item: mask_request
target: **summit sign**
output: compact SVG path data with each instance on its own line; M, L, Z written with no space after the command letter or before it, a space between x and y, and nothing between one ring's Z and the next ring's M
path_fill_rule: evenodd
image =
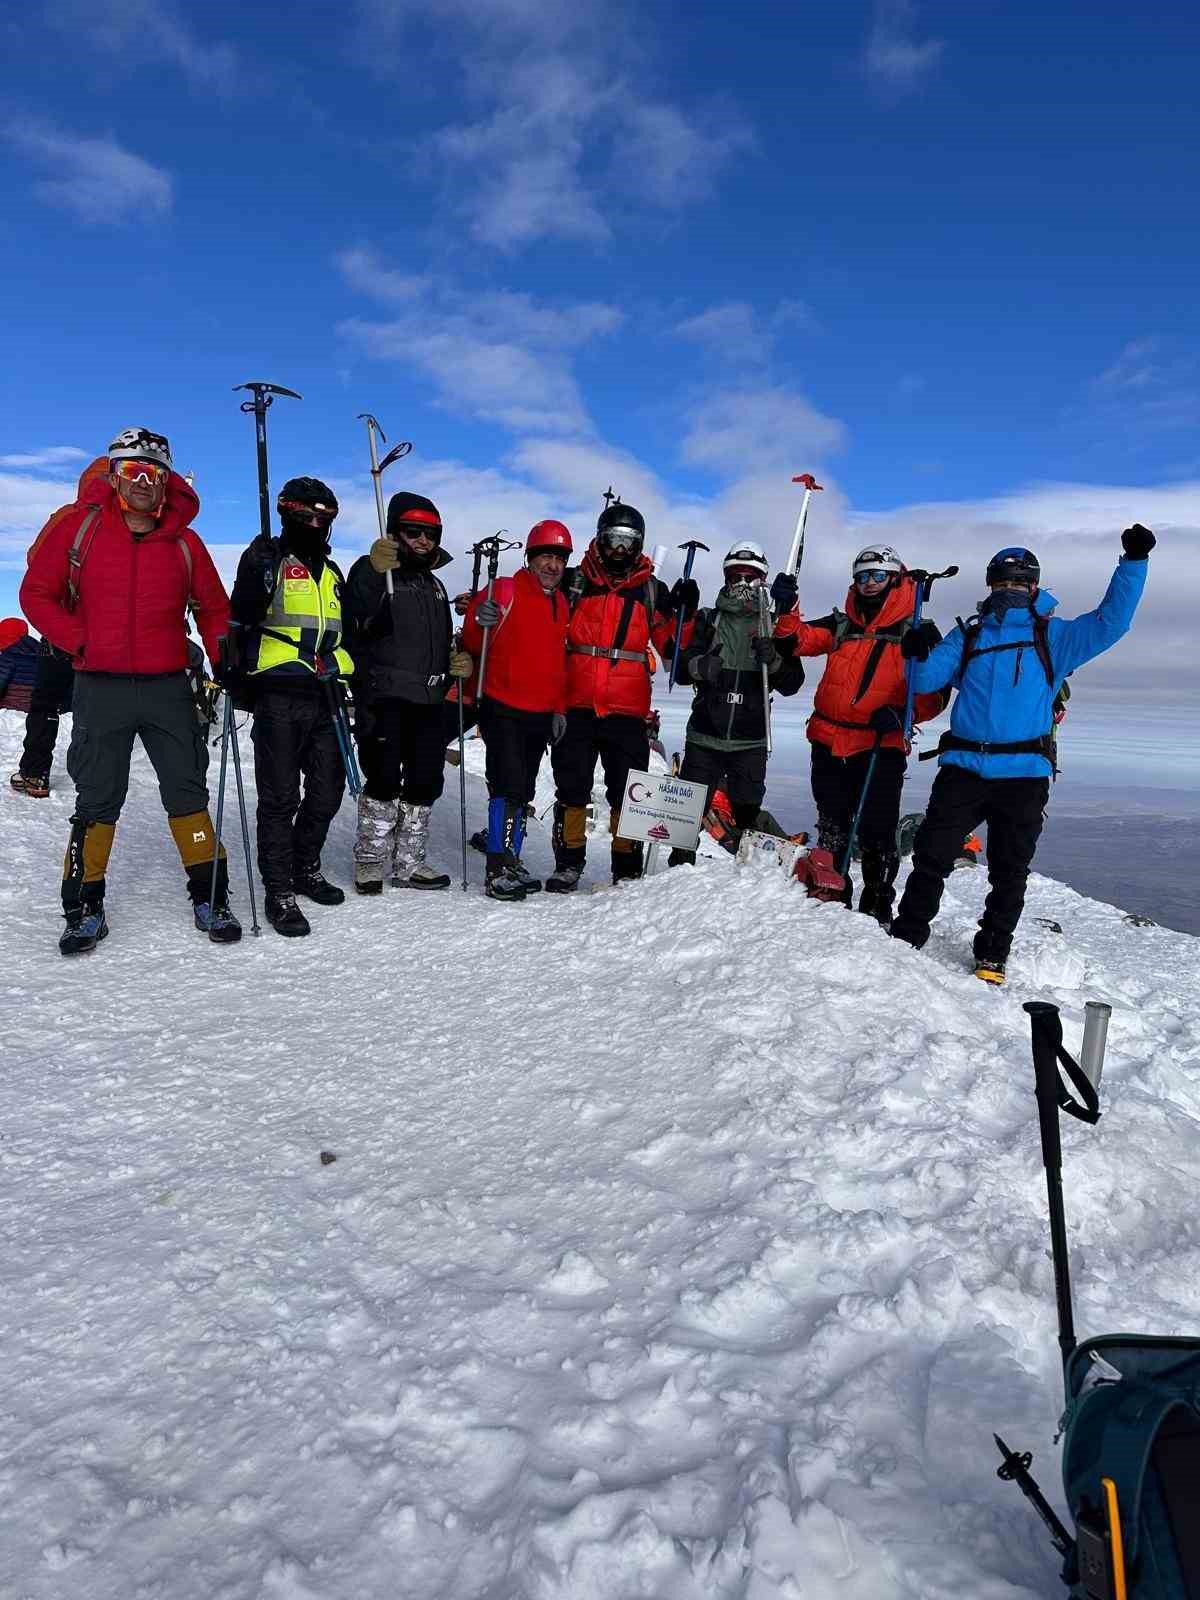
M627 777L617 832L620 837L687 850L696 849L706 801L706 785L687 781L669 774L656 774L631 771Z

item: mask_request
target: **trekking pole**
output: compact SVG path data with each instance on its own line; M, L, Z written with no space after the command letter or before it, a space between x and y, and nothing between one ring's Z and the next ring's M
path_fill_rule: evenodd
M215 903L220 854L229 742L233 708L231 695L226 690L221 740L221 758L217 805L214 823L214 850L210 883L209 912ZM221 642L221 657L227 660L227 648L224 638Z
M465 684L461 679L458 685L457 702L460 804L460 814L462 841L462 887L465 893L469 886L467 825L467 807L465 761ZM479 541L472 547L473 563L470 596L474 597L478 590L485 541ZM462 646L461 631L458 636L460 650Z
M854 846L875 770L879 751L885 734L881 731L877 733L873 744L840 870L844 878L849 870ZM952 566L941 572L933 573L916 569L908 574L917 583L911 625L915 629L920 623L924 601L929 598L933 583L939 579L957 574L958 566ZM904 747L907 751L911 736L915 692L912 665L909 661L906 672L906 694L903 727Z
M253 413L255 419L261 532L264 537L271 537L271 521L266 436L266 413L276 395L302 399L298 393L287 388L264 382L249 382L234 386L234 392L244 389L251 391L253 398L241 404L240 408L245 414Z
M1058 1007L1047 1001L1030 1001L1023 1008L1031 1018L1032 1049L1043 1163L1046 1173L1060 1346L1064 1370L1076 1345L1063 1198L1061 1138L1059 1120L1059 1109L1091 1125L1099 1121L1098 1091L1081 1067L1064 1049L1061 1019ZM1059 1079L1060 1066L1069 1080L1070 1088Z
M817 484L812 474L806 473L792 477L792 482L804 484L805 490L785 570L791 576L797 576L803 559L806 525L812 492L823 492L823 486Z
M496 535L480 542L487 559L488 577L486 600L492 602L500 552L506 549L519 549L522 542L503 540L500 535L508 531L502 528ZM476 691L477 704L481 704L483 698L487 659L489 651L491 627L483 629L483 638Z
M349 791L356 801L362 791L363 785L354 750L342 683L332 674L318 674L325 691Z
M261 930L258 924L248 828L243 788L235 710L231 693L226 688L221 744L221 761L216 816L214 822L214 851L209 900L210 912L216 901L216 891L221 842L229 747L232 742L243 837L243 845L247 869L253 933L258 936ZM227 675L229 667L229 646L227 636L222 636L219 646L219 668L223 677Z
M761 669L767 754L771 754L773 750L772 715L769 678L769 668L765 660L761 665ZM772 621L770 601L764 582L758 586L758 600L760 637L769 640L772 636Z
M231 713L229 729L233 752L234 767L238 799L252 919L252 933L257 937L262 933L257 916L254 873L240 757L239 740L236 722Z
M1045 1497L1029 1470L1032 1463L1032 1453L1012 1451L997 1433L993 1437L1003 1457L1003 1463L997 1470L997 1475L1001 1480L1014 1482L1028 1500L1049 1531L1051 1540L1059 1554L1066 1559L1075 1551L1075 1543Z
M678 660L685 615L682 605L676 627L671 664L668 677L668 693L673 689L677 675ZM689 540L678 547L687 551L682 577L685 581L690 578L694 563L695 554L698 549L707 552L710 548L699 540Z
M386 538L386 518L381 483L382 474L389 466L412 451L412 442L401 442L394 446L380 463L377 452L376 435L386 443L386 436L376 418L370 414L359 414L359 420L365 420L368 432L372 476L375 496L380 537ZM385 574L386 591L390 598L393 593L393 582L391 570Z

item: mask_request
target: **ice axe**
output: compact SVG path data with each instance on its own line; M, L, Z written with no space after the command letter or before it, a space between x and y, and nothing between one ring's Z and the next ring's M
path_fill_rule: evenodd
M682 604L676 627L671 664L668 677L668 691L672 690L676 680L681 639L685 618L685 612ZM679 546L686 554L682 577L685 581L690 578L697 549L709 552L709 547L699 540L689 540Z
M797 576L803 559L806 525L812 492L823 492L823 486L817 483L811 472L793 476L792 482L804 484L804 494L791 545L785 570L789 576Z
M248 382L234 387L234 393L244 389L251 391L253 398L241 403L240 409L247 414L251 413L255 416L261 533L264 537L271 538L271 523L266 436L266 413L276 395L302 399L301 395L287 388L264 382Z
M501 536L508 529L502 529L489 538L480 541L475 548L487 561L488 580L486 598L488 602L492 601L500 554L502 550L521 548L521 541L504 540ZM484 628L476 690L477 702L481 704L484 691L486 668L491 636L491 628Z
M372 477L374 488L380 537L386 538L386 517L381 484L382 475L388 466L407 455L413 448L411 442L404 441L394 445L381 462L378 458L376 435L386 443L386 436L376 418L370 413L359 414L359 420L365 420L368 430ZM392 575L389 570L385 575L386 588L389 598L393 593Z

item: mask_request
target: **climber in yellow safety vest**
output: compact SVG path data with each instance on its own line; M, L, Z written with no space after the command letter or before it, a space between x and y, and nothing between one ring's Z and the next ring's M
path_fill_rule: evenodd
M345 774L330 690L352 675L353 663L342 642L342 574L329 555L329 532L339 507L332 491L317 478L289 479L278 495L281 535L256 537L241 557L231 602L233 633L238 642L236 692L247 695L254 712L253 736L257 790L257 855L265 891L265 915L279 934L295 937L308 934L312 927L295 900L300 894L322 906L341 905L346 895L321 872L321 850L345 791Z

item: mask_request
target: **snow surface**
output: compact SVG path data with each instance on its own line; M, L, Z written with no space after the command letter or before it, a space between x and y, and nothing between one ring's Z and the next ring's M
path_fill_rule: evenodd
M1053 1550L1018 1492L997 1480L993 1430L1035 1455L1035 1471L1061 1511L1055 1428L1062 1391L1024 999L1055 998L1075 1047L1088 997L1114 1005L1100 1127L1063 1129L1079 1331L1195 1332L1200 1324L1198 945L1036 877L1004 991L981 986L964 967L984 874L957 872L927 952L898 947L866 919L807 899L781 875L715 857L617 890L502 906L462 889L308 908L314 936L215 948L194 931L149 766L140 750L110 872L110 939L88 958L59 959L57 885L72 796L60 762L49 801L0 795L5 857L0 914L5 960L0 1416L0 1594L19 1600L634 1600L1042 1599L1059 1591ZM457 776L451 768L434 827L441 862L457 863ZM331 877L348 881L352 810L344 806L325 858ZM0 718L0 759L15 767L22 722ZM470 781L472 827L484 818L477 746ZM236 906L248 910L237 837L230 839ZM531 862L549 866L546 826L532 829ZM588 875L602 883L606 848L593 849Z

